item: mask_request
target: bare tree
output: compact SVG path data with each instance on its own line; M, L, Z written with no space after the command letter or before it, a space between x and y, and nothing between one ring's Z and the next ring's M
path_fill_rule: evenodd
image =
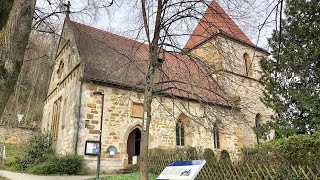
M140 155L140 179L148 179L148 153L149 129L151 120L151 106L153 98L156 95L155 90L155 74L157 70L157 66L158 60L164 48L181 53L201 62L198 58L188 53L182 53L186 51L179 46L176 37L182 36L186 36L191 34L188 28L190 24L198 20L204 13L204 9L208 8L209 5L207 1L198 0L184 1L171 1L165 0L151 1L141 0L141 11L144 31L149 48L149 66L146 74L146 78L144 96L144 113L143 126ZM234 94L237 94L237 90L242 84L238 82L247 80L248 70L245 75L241 75L242 71L235 62L237 56L233 55L232 53L236 54L237 51L231 43L228 47L218 47L221 46L226 46L225 43L218 43L216 49L220 50L225 56L224 58L228 67L220 76L227 78L233 73L232 70L241 71L235 76L240 77L236 80L233 78L228 81L235 81L232 83L239 83L237 87L233 87ZM223 15L225 14L220 14L219 23L230 23L230 20ZM208 32L203 35L213 35L214 33L211 28L219 28L207 26L208 27L202 27ZM205 64L213 73L219 72L216 64L212 66ZM241 107L235 107L241 105L242 108L248 106L245 104L232 104L236 109ZM184 27L184 33L176 33L178 28L179 27ZM254 48L254 45L244 37L242 40L245 41ZM209 8L209 10L218 14L222 12ZM233 29L227 29L232 27L226 27L225 31L232 33ZM197 122L205 126L206 122ZM197 97L199 102L201 102L201 97ZM219 117L215 117L216 122ZM252 66L251 63L247 68ZM195 117L193 120L198 121ZM193 82L185 82L191 84ZM213 110L213 112L217 112L217 110ZM200 88L205 89L205 86ZM192 86L196 86L194 83ZM256 58L255 54L253 57ZM191 94L192 92L187 92Z
M66 12L70 10L70 4L69 4L62 0L39 0L36 5L36 0L6 0L1 3L1 9L4 13L1 12L0 35L0 87L0 118L10 98L15 100L18 104L20 95L19 84L17 84L18 78L24 63L24 61L31 61L25 55L26 49L28 48L29 36L32 30L43 33L41 36L48 36L47 33L57 35L61 29L62 20ZM112 5L113 1L108 1L101 0L93 2L87 1L70 13L75 14L80 14L84 17L95 18L101 9L106 9ZM38 62L43 61L43 58L49 58L53 56L46 53L39 53L39 58L33 53L39 50L32 50L32 45L30 45L29 50L32 57L32 62ZM31 91L28 102L31 102L32 94L39 99L38 94L33 93L34 89L34 85L38 79L36 78L32 84ZM24 113L29 114L30 108L30 103L26 103L27 108ZM31 111L40 111L41 108L35 106L35 109L31 109ZM8 110L12 110L12 105L6 109ZM43 77L39 73L37 77ZM37 116L42 116L37 112L36 112ZM29 115L25 117L30 117Z

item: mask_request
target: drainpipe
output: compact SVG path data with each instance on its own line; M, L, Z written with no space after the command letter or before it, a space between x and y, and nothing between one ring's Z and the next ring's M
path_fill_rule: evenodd
M83 81L81 80L80 79L81 83L80 88L79 101L78 110L77 121L76 125L75 140L75 148L74 150L76 155L77 153L78 146L79 136L80 123L81 115L82 98L83 86Z

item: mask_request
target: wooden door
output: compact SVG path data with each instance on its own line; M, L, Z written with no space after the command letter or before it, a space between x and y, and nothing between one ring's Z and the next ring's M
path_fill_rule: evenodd
M132 164L132 158L135 154L135 142L136 132L134 129L129 135L127 142L127 148L128 160L128 164Z

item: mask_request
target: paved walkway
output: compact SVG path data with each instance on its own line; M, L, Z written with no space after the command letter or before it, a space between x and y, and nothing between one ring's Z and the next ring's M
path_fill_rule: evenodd
M9 179L14 180L83 180L91 178L94 178L95 176L59 176L41 176L28 174L22 173L11 172L11 171L0 170L0 175Z

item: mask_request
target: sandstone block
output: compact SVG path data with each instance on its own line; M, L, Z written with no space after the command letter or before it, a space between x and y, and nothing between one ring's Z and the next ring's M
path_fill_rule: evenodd
M93 119L93 114L87 114L87 119Z
M92 108L96 108L96 104L92 103L88 103L87 106L88 107Z
M98 130L94 130L90 129L89 133L92 134L100 134L100 131Z
M91 123L94 124L99 124L99 121L95 120L91 120Z

